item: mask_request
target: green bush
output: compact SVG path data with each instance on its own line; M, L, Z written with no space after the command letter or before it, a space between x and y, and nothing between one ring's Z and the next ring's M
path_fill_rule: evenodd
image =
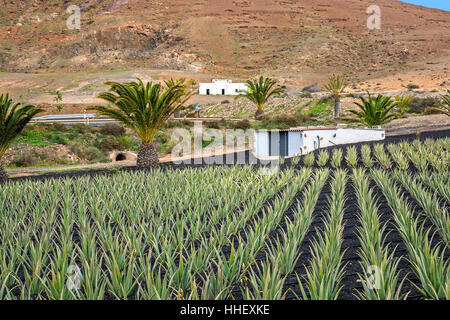
M107 137L109 138L106 138L101 140L97 140L94 144L95 147L103 152L108 152L116 150L120 150L122 149L122 145L120 141L116 139Z
M116 137L120 137L125 134L125 130L123 126L116 124L108 124L104 126L101 126L99 130L102 134Z
M49 133L45 135L45 137L50 143L66 145L67 144L67 140L66 140L65 136L61 135L62 134L53 133Z
M20 153L17 157L12 160L12 164L17 167L28 167L33 166L37 163L35 163L36 159L36 155L32 151L28 150Z
M121 150L130 150L133 146L135 144L133 140L130 137L123 135L118 140L122 147Z
M304 125L309 118L298 111L295 115L273 116L263 116L261 120L254 125L255 129L261 129L259 128L270 129L286 129L302 125Z
M53 123L50 128L51 131L62 132L67 132L68 130L67 126L61 123Z
M419 89L419 86L415 84L408 84L407 86L408 90Z
M249 120L248 119L244 119L233 123L232 127L235 129L247 130L251 128L251 124Z
M108 162L109 160L100 150L95 147L91 146L85 150L85 157L88 161L93 162Z
M83 124L77 123L79 124L75 124L69 128L71 129L71 130L79 134L83 134L92 133L96 131L97 129L89 125Z
M427 107L434 108L438 106L439 102L439 100L435 98L429 97L425 98L414 98L410 104L406 107L406 112L411 113L420 114L418 113L423 113Z

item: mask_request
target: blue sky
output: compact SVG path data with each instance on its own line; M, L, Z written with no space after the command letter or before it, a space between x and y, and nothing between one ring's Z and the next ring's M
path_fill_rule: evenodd
M413 4L429 7L434 8L443 9L449 11L450 11L450 1L448 0L401 0L401 1Z

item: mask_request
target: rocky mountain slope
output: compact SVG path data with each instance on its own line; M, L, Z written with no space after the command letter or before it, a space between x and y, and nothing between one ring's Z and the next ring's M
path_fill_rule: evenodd
M399 72L412 65L426 68L435 64L448 63L450 49L450 12L420 7L393 0L380 0L375 3L381 8L381 30L369 30L366 25L368 15L365 10L374 2L367 0L152 0L86 0L82 1L56 0L2 0L0 10L0 67L3 72L61 72L110 69L115 68L146 68L180 70L188 72L239 77L266 74L298 82L315 80L332 72L345 72L356 78L364 78L376 74ZM77 4L81 9L81 30L69 30L66 25L68 5Z

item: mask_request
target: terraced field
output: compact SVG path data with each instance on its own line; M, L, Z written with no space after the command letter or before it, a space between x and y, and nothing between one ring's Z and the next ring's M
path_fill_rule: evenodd
M120 171L111 175L79 176L53 179L9 181L0 186L0 299L300 299L448 299L450 295L449 247L450 243L450 220L448 209L450 198L450 137L396 143L367 145L321 151L305 157L286 161L279 170L270 174L256 166L207 167L142 171Z

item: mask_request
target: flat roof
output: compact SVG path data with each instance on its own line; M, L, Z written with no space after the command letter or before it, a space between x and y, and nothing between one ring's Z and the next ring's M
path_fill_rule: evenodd
M298 128L282 129L265 129L255 130L258 132L298 132L307 131L326 130L336 130L340 128L338 127L296 127Z

